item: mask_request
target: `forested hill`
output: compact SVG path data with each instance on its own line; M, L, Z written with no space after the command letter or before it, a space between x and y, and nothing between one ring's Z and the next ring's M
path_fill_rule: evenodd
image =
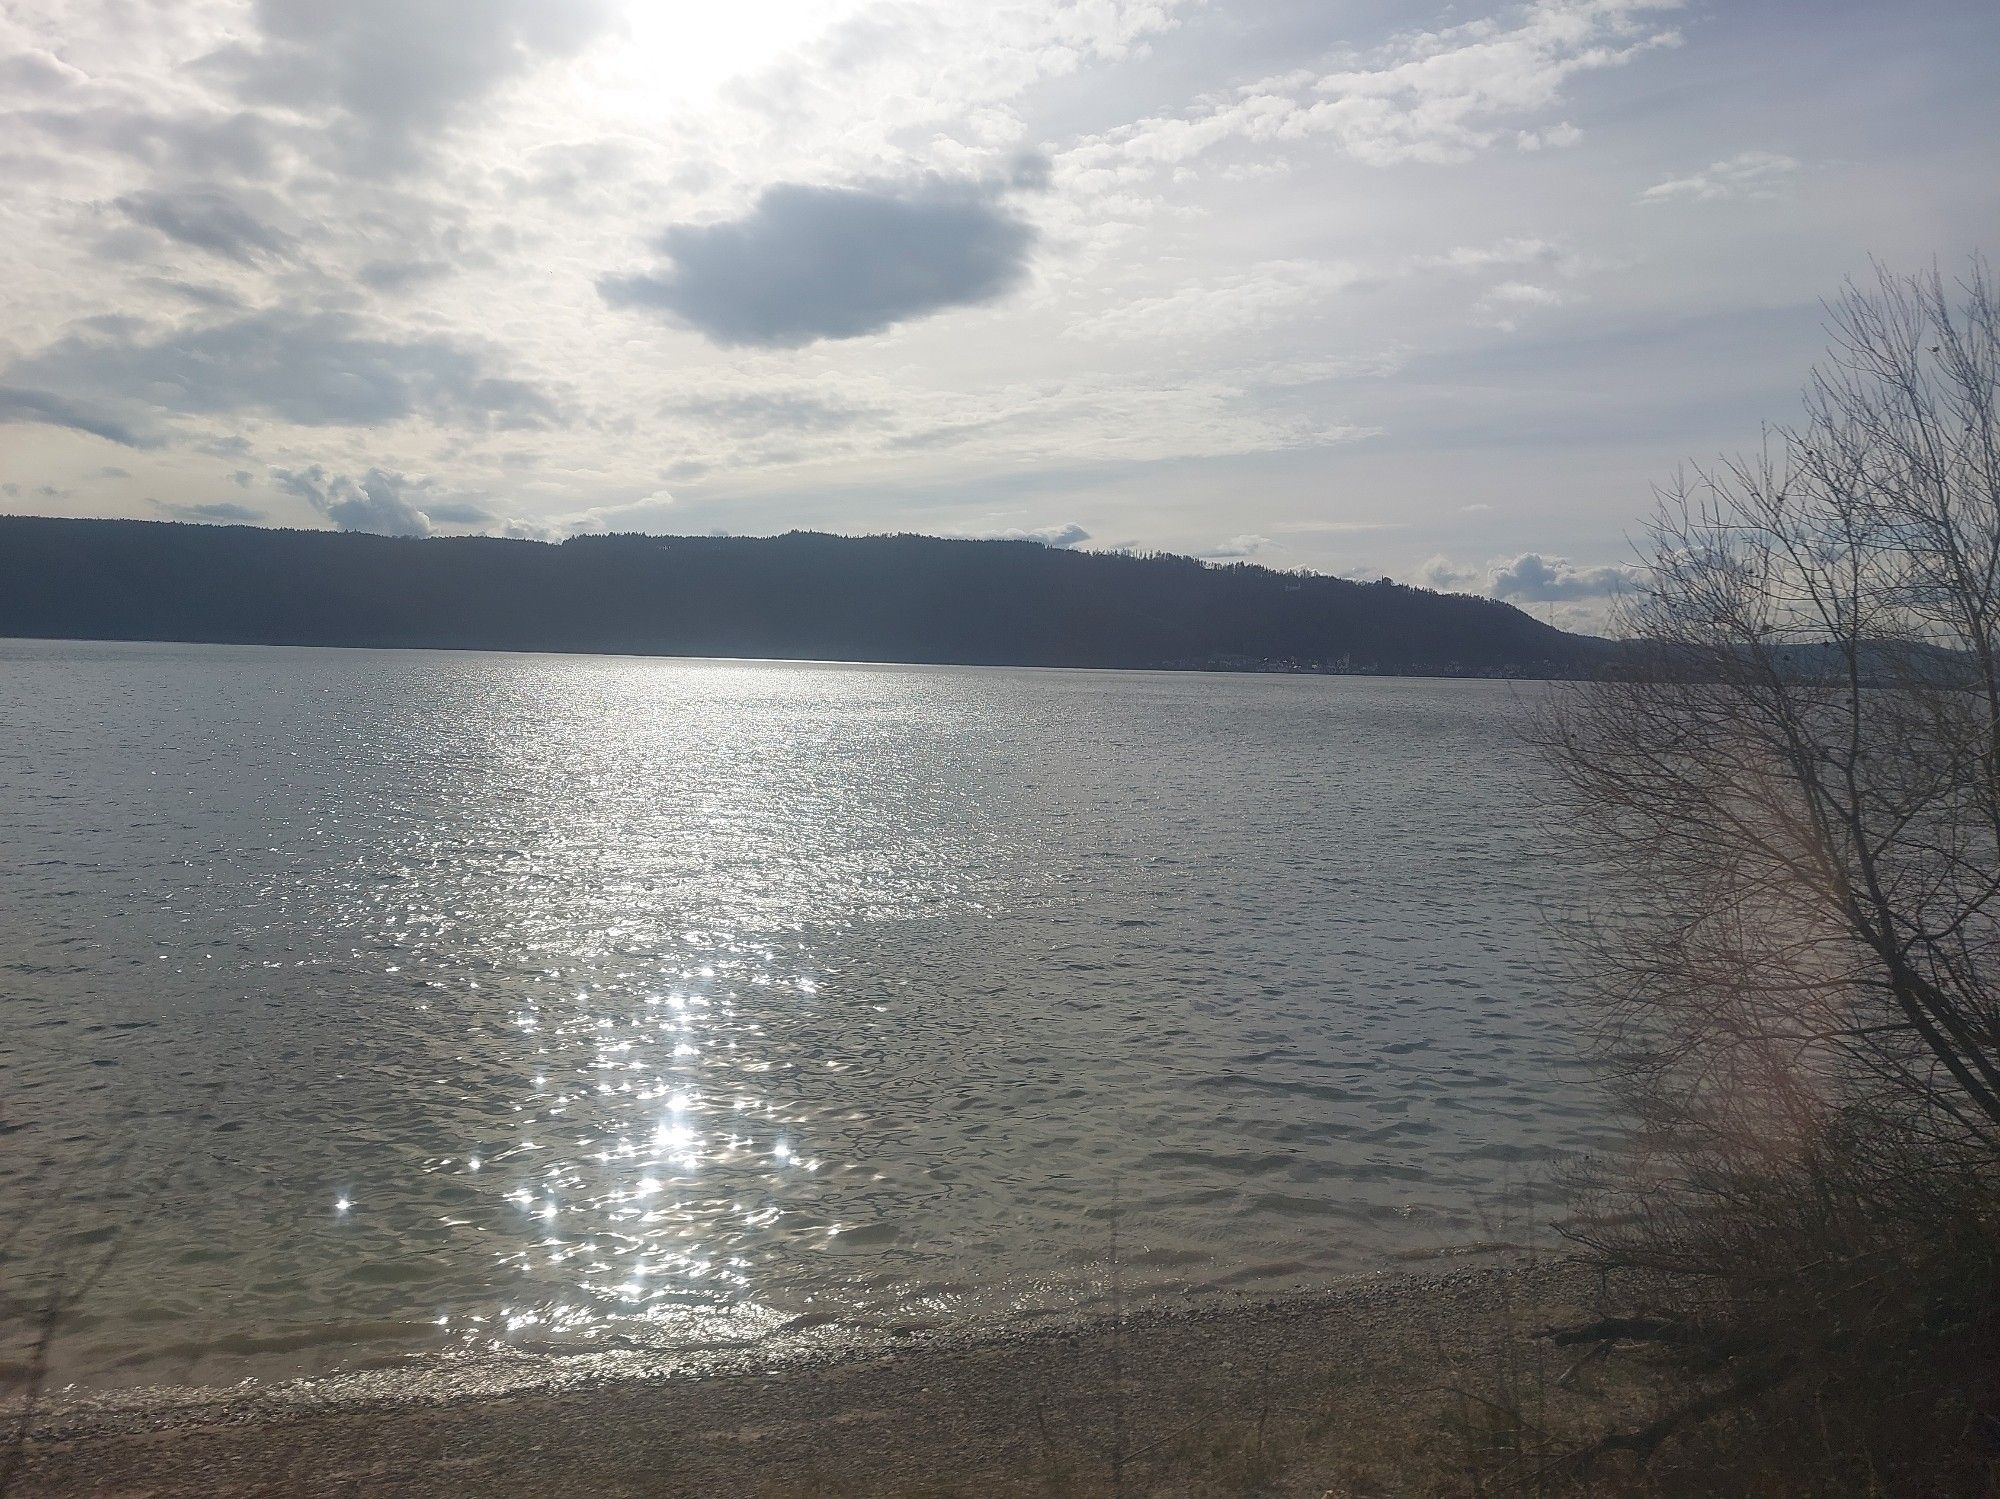
M557 544L478 537L413 539L233 526L0 516L0 636L1106 667L1194 667L1533 675L1574 673L1602 643L1556 630L1498 601L1174 557L1079 553L1026 542L794 533L772 538L587 536Z

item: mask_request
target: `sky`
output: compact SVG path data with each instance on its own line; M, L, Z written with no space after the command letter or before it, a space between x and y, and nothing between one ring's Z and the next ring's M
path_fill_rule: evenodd
M1952 268L1999 239L2000 9L1989 0L1553 0L1511 5L1324 0L174 0L0 0L0 510L434 534L918 532L1176 552L1496 595L1557 622L1589 626L1622 582L1655 487L1680 465L1756 446L1766 423L1788 420L1825 339L1822 301L1870 266Z

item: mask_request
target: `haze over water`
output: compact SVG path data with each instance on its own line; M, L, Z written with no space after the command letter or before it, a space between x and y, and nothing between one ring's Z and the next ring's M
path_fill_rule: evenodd
M1535 766L1514 736L1525 686L1489 682L954 669L536 656L0 642L0 1202L8 1295L30 1304L52 1269L119 1253L56 1353L59 1382L210 1382L323 1370L438 1348L680 1347L831 1320L877 1331L1102 1306L1113 1232L1127 1291L1279 1290L1477 1241L1547 1161L1602 1140L1602 1119L1545 964L1540 908L1575 898L1583 867L1535 818Z

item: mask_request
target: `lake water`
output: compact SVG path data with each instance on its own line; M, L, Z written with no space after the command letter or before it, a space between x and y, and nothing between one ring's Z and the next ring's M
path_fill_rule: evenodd
M1548 1161L1603 1140L1603 1116L1544 967L1547 912L1572 898L1583 865L1538 815L1534 761L1514 736L1527 686L1485 682L900 667L0 641L0 1241L12 1359L52 1282L98 1277L55 1345L57 1381L214 1383L359 1365L444 1348L676 1347L825 1324L879 1332L1101 1307L1107 1293L1280 1289L1397 1263L1504 1233Z

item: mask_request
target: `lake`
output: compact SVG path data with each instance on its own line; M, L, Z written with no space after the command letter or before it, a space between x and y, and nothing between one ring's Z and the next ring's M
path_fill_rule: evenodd
M17 1361L31 1312L59 1279L96 1278L55 1346L58 1383L217 1383L351 1367L443 1349L677 1348L829 1325L864 1335L1101 1309L1110 1297L1278 1291L1525 1233L1551 1162L1607 1139L1605 1111L1548 976L1549 920L1577 898L1588 863L1540 813L1536 763L1516 735L1533 684L0 641L0 1244Z

